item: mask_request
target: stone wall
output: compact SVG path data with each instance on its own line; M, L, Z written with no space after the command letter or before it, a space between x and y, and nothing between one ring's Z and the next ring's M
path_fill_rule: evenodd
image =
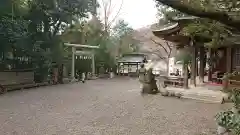
M34 72L30 71L24 72L14 72L8 71L10 72L6 71L8 72L0 72L0 84L3 85L15 84L28 83L33 83L34 81Z

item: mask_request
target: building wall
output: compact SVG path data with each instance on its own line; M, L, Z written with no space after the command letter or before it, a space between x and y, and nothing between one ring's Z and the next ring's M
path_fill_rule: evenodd
M140 68L140 64L136 65L129 65L129 66L125 64L124 65L120 65L118 71L117 69L117 73L122 73L126 74L131 73L135 73L138 71L136 70Z
M178 69L180 73L181 77L183 75L183 71L182 66L183 68L182 64L175 61L175 57L173 57L169 59L169 70L168 75L171 76L170 74L172 73L176 73L177 68Z
M232 50L232 56L231 54L232 58L232 71L240 71L240 48L238 47L234 48Z
M217 61L216 62L214 66L213 64L214 71L213 69L214 73L216 71L226 72L227 70L226 66L227 67L226 65L225 67L226 63L226 54L227 56L226 52L226 48L220 48L222 49L218 49L217 51L214 51L214 56L217 57ZM223 55L222 53L222 56L220 56L219 51L222 51Z

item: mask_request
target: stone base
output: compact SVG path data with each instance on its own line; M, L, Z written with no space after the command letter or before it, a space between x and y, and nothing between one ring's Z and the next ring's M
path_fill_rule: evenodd
M112 72L110 72L110 78L114 78L114 73Z
M155 94L159 93L159 91L157 87L156 88L156 83L155 85L153 84L147 83L143 83L142 88L142 93L151 94Z
M78 79L74 78L73 79L72 78L70 82L73 83L78 81Z
M228 131L227 133L227 131L224 127L220 126L218 126L217 130L217 134L220 135L230 135Z
M94 80L99 78L95 75L90 75L92 76L87 79L90 80Z
M181 98L191 99L205 101L205 102L216 103L223 103L225 95L226 96L228 96L224 93L223 93L220 91L207 90L202 88L198 88L186 89L188 90L184 89L171 87L166 87L168 88L161 88L161 92L166 93L172 93L169 95L173 95L173 93L175 93L174 95L181 95ZM165 92L166 91L168 92Z
M69 78L63 78L63 83L65 84L71 82L71 79Z

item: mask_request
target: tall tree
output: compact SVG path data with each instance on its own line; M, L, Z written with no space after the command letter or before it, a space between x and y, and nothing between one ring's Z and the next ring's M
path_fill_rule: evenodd
M29 13L26 18L30 20L30 23L28 29L31 34L30 33L29 40L29 44L35 45L38 41L42 41L41 42L38 46L43 53L44 51L45 57L41 56L35 58L35 61L39 68L42 69L46 60L49 60L53 62L58 62L57 65L62 65L61 61L62 57L59 56L61 55L51 55L54 54L58 54L53 52L58 50L60 50L55 48L61 47L60 46L60 42L58 34L66 28L66 27L74 22L78 21L80 19L87 17L89 12L92 12L95 7L92 0L37 0L33 0L28 2L29 9ZM50 56L45 53L46 51L47 53L49 49L52 54L50 52Z
M24 19L23 15L25 15L23 11L25 11L26 7L26 5L22 2L25 0L18 0L14 1L2 0L0 3L0 35L1 33L0 40L1 43L0 48L0 58L1 68L5 69L7 65L11 66L9 65L15 64L11 62L13 61L7 60L8 55L13 53L13 51L16 55L16 49L17 47L21 48L26 45L22 42L28 37L28 32L27 27L29 23L29 21Z
M103 18L102 17L103 21L103 22L105 34L110 34L111 29L115 21L116 21L120 14L122 9L123 4L123 0L120 0L120 4L119 7L115 7L117 6L116 3L113 2L113 0L101 0L100 5L101 12L100 13Z
M31 56L35 63L35 66L46 71L44 68L45 65L50 65L47 63L56 62L61 65L62 57L60 57L62 45L60 40L59 35L67 26L80 19L88 17L88 12L94 12L96 1L92 0L1 0L0 5L0 31L1 35L0 40L3 43L0 50L4 52L15 50L18 52L23 51L27 54Z
M119 20L115 26L113 27L112 34L113 39L115 39L115 45L118 53L117 54L119 58L122 54L127 53L134 52L138 51L138 47L139 41L137 41L134 37L134 30L130 27L128 23L123 20Z

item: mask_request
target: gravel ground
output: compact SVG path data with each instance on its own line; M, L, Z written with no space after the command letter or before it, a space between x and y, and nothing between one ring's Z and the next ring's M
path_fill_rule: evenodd
M27 90L10 92L0 96L0 135L214 135L216 128L214 117L219 110L226 108L226 105L214 104L208 104L193 100L188 100L165 97L158 95L149 95L142 97L140 94L139 85L136 80L127 78L118 79L98 80L89 81L84 84L80 83L53 86Z

